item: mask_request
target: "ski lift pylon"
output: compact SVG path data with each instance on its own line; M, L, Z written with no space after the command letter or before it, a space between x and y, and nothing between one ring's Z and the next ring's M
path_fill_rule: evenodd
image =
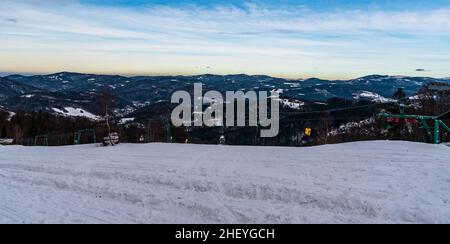
M389 121L401 123L407 123L404 121L408 121L411 123L417 121L416 125L420 124L421 128L425 129L426 132L431 141L435 144L438 144L442 142L440 136L440 128L442 127L445 131L450 132L450 127L445 124L441 118L446 117L443 115L449 114L450 111L442 115L438 116L414 115L410 115L402 113L403 114L392 114L385 111L379 113L378 116L385 119L389 122ZM428 121L432 121L434 123L432 127L428 125Z

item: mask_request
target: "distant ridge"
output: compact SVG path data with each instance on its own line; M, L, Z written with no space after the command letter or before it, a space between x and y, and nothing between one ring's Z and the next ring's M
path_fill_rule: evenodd
M349 80L330 80L315 78L293 80L273 77L265 75L252 75L240 74L220 75L210 74L187 76L132 76L87 74L66 71L45 75L10 75L0 78L0 105L13 111L18 110L41 110L51 112L61 110L66 107L83 110L97 115L96 102L99 94L106 91L116 98L116 111L120 114L126 114L146 106L162 102L168 102L172 93L179 90L192 90L193 84L199 82L203 83L205 89L222 91L277 90L282 91L281 98L302 101L326 101L331 98L340 98L350 100L367 99L380 102L389 101L396 90L402 88L408 96L412 96L422 87L431 82L443 82L450 83L450 79L440 79L428 77L419 77L376 75L371 75Z

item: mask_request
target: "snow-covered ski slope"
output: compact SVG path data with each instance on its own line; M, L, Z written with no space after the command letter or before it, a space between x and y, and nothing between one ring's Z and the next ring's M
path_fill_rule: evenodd
M450 148L446 146L406 142L373 141L321 146L308 148L244 147L198 145L154 144L139 145L125 144L114 147L99 147L92 145L57 147L26 147L16 146L0 147L0 223L450 223Z

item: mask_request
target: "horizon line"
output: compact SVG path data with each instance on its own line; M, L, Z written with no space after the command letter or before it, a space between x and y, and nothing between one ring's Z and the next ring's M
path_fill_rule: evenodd
M89 75L112 76L119 76L128 78L139 77L190 77L211 75L216 76L232 76L243 75L252 77L259 76L266 76L272 78L288 80L299 80L318 79L334 81L340 81L353 80L370 76L377 76L400 77L422 78L443 79L450 79L450 77L444 77L422 76L401 75L377 74L369 74L346 79L338 78L333 79L327 78L322 78L314 76L301 78L291 78L275 76L264 74L235 73L224 74L212 73L202 73L190 75L186 74L135 74L113 73L102 72L98 73L84 72L70 71L48 72L8 72L0 71L0 77L5 78L9 76L19 75L27 77L38 76L46 76L60 74L64 73L75 74Z

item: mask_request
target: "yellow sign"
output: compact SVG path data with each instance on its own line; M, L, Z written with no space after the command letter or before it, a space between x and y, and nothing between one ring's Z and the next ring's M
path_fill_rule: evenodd
M305 128L305 135L310 136L311 136L312 130L311 128Z

